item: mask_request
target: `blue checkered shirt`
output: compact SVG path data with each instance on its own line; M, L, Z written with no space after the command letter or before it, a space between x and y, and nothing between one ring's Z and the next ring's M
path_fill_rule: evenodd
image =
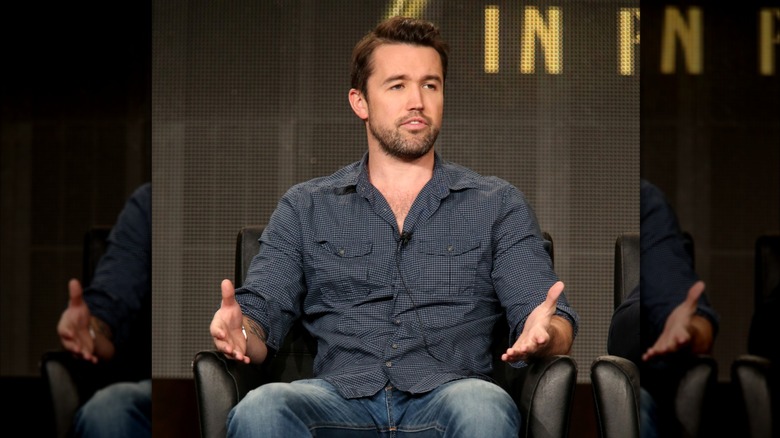
M403 232L411 237L403 240L390 205L367 178L367 156L329 176L295 185L283 196L261 236L261 250L251 263L244 286L235 291L243 313L258 322L266 330L268 347L278 350L293 322L300 317L305 328L317 339L318 352L314 362L314 375L330 382L347 398L373 395L387 384L412 393L425 393L448 381L470 376L484 378L492 373L491 338L495 324L505 308L510 339L517 339L530 312L545 299L547 291L558 279L552 267L535 214L521 192L503 179L483 176L436 156L433 177L418 195L405 220ZM577 332L578 316L562 294L557 313L569 320Z

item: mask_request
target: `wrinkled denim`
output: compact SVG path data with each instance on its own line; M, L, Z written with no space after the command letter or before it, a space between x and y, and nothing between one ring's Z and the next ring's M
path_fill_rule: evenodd
M99 390L77 411L74 421L75 436L84 438L93 437L131 438L144 437L151 437L151 419L152 387L150 378L137 382L122 382L113 384Z
M303 437L307 436L349 438L368 437L432 437L518 437L521 419L514 401L501 387L481 379L464 379L452 381L424 394L413 395L388 386L372 396L348 399L341 396L332 385L321 379L309 379L288 383L269 383L252 391L230 411L227 422L228 437Z

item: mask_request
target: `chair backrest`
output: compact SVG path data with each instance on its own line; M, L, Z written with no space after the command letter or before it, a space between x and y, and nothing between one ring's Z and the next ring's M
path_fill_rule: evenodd
M616 240L614 256L614 287L613 304L615 309L619 306L640 282L640 255L641 251L640 244L640 233L621 233ZM695 257L694 241L691 232L683 231L682 234L684 248L691 260L692 268L694 265Z
M297 379L311 377L314 358L317 348L315 339L307 332L301 323L297 322L291 328L282 346L276 355L276 360L268 361L263 365L269 367L270 379L276 381L291 381ZM234 286L239 287L244 283L251 261L258 252L260 247L259 239L265 227L258 225L250 225L242 228L238 234L236 244ZM494 379L501 385L505 387L510 379L507 374L515 371L510 366L500 360L500 355L506 350L508 343L508 333L506 320L502 317L497 323L494 333L493 353L494 359ZM552 237L548 232L544 232L545 248L554 263L554 247Z
M754 307L748 337L748 353L768 358L773 362L780 360L780 346L773 335L776 331L774 321L776 317L780 298L780 235L763 235L756 239L755 248L755 254Z
M614 290L613 301L614 308L617 308L623 301L639 283L640 279L640 237L639 233L623 233L618 236L615 243L614 262L614 279L613 286Z
M777 290L780 285L780 235L762 235L756 240L755 247L755 256L754 309L757 310L766 303L772 293Z
M39 366L44 381L50 395L51 411L54 417L54 437L63 438L68 437L73 421L73 416L80 406L111 378L103 367L95 366L88 362L73 357L69 352L62 350L51 350L43 353ZM91 282L100 257L104 254L108 244L107 239L112 226L95 226L86 231L83 237L82 268L82 286L87 287Z
M690 259L691 264L691 268L695 270L695 249L693 236L690 232L686 231L682 231L683 246L686 252Z
M86 288L91 282L98 263L101 257L106 251L108 244L108 237L112 227L104 224L103 226L95 226L89 229L84 235L83 240L82 263L82 287Z

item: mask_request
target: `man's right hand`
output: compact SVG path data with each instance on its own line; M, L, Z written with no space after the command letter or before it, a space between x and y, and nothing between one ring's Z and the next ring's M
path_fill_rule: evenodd
M243 316L240 307L235 299L235 290L231 281L226 279L221 282L221 293L222 299L220 308L215 314L210 326L210 332L215 344L216 348L223 353L229 358L241 361L245 363L250 363L250 358L246 355L247 347L247 341L242 330L243 322Z
M89 308L83 300L83 291L80 282L76 279L71 279L68 284L69 294L69 301L68 306L63 312L57 326L57 330L61 343L65 349L75 354L79 355L84 359L95 363L99 360L95 354L95 340L90 331L90 324L91 314Z

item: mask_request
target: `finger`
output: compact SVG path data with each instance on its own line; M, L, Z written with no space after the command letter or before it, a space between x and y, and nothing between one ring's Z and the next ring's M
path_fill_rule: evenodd
M215 344L218 350L222 352L227 358L237 360L246 363L250 363L250 358L242 353L239 348L237 348L228 341L215 341Z
M71 341L75 339L75 335L74 331L70 328L64 327L58 327L58 334L63 341Z
M521 359L522 355L518 352L514 350L510 349L508 349L506 353L502 354L501 359L502 361L509 362L514 362L520 359Z
M642 357L645 361L655 356L662 355L666 348L664 345L665 341L663 339L659 339L656 343L646 350Z
M557 301L564 289L564 282L558 281L552 285L548 291L547 296L545 303L550 307L557 307Z
M655 347L651 347L643 354L642 358L645 362L646 361L657 355L658 353L657 349Z
M69 339L67 340L63 340L62 343L64 349L72 353L77 353L75 354L81 353L82 350L80 345L77 340L73 339Z
M68 284L69 294L69 306L79 306L83 304L82 295L83 297L83 291L80 282L76 279L71 279Z
M681 333L676 335L674 340L675 342L675 347L678 348L682 346L687 344L690 340L690 337L688 333Z
M224 330L214 324L213 323L210 329L210 333L212 337L218 340L224 340L226 336L226 334Z
M83 359L92 362L96 362L96 357L94 357L92 353L94 347L91 343L91 341L80 340L78 344L82 347L78 353L79 353Z
M542 333L538 333L533 339L537 346L541 346L547 343L549 339L549 333L544 332Z
M235 291L234 287L232 283L229 279L222 280L221 286L222 306L230 306L236 303L235 298Z
M705 289L705 284L703 281L699 280L691 286L689 290L686 298L686 302L691 306L695 306Z
M518 340L512 347L507 350L507 354L508 353L515 356L521 356L526 355L533 351L534 349L533 341L529 341L525 339L522 340Z
M231 356L234 354L234 350L232 344L227 340L215 340L215 347L220 351L225 354L229 356Z

